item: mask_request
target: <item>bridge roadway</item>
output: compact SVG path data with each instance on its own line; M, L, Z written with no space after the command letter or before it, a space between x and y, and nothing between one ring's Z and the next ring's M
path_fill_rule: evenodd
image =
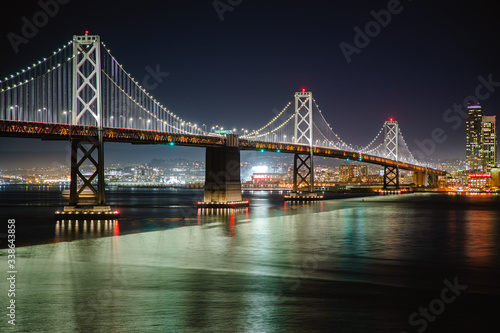
M103 136L105 142L117 142L137 144L169 144L199 147L222 147L226 144L223 136L207 136L196 134L183 134L148 130L104 127ZM97 137L97 127L91 126L43 123L0 120L0 136L6 137L37 138L45 140L69 140L74 138ZM445 175L446 171L434 169L408 163L356 152L315 146L312 153L317 156L356 161L383 166L394 166L398 165L400 169L412 171L416 171L439 175ZM261 150L284 153L310 154L310 147L303 144L280 143L256 141L238 138L240 150Z

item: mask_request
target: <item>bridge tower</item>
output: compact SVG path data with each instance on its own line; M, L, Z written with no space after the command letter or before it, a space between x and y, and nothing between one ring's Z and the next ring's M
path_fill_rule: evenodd
M104 158L103 123L101 79L101 44L99 35L74 35L73 41L72 100L71 121L70 125L97 126L97 136L82 137L72 136L71 141L71 173L69 205L63 208L65 213L76 213L84 211L89 211L93 213L110 213L110 207L105 205ZM95 169L91 174L85 174L81 168L84 163L91 163Z
M395 165L384 165L384 189L399 189L399 154L398 149L399 127L398 122L391 119L385 122L384 127L385 136L384 137L384 147L386 158L391 159L395 161Z
M313 100L312 96L312 92L307 92L303 90L302 92L295 92L295 112L294 123L295 121L293 143L298 144L307 144L309 147L309 153L294 153L294 159L293 182L293 192L297 193L301 187L312 193L314 192L314 175L313 152L313 113L312 104Z

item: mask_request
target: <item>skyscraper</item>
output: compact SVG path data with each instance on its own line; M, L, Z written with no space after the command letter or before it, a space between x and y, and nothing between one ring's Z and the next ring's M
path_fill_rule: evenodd
M483 116L481 126L481 148L480 155L484 160L485 165L488 170L492 168L496 167L497 159L497 147L496 124L496 116Z
M481 124L483 120L483 108L479 105L470 105L467 107L466 132L465 155L467 162L467 168L470 169L472 165L474 165L473 161L479 157L481 148Z
M469 105L467 109L466 128L466 155L467 169L475 169L482 164L480 160L481 140L481 129L483 113L482 108L479 104L477 105Z

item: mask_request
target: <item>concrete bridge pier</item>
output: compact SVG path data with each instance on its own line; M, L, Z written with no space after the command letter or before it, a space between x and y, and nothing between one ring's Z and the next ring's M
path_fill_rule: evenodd
M238 145L238 136L234 134L227 134L225 140L225 146L220 148L218 147L206 147L206 164L204 194L204 202L198 202L198 208L228 208L248 206L249 202L242 199L240 168L240 151Z
M434 188L439 186L438 181L438 175L434 173L430 173L427 170L423 171L414 171L413 174L413 183L418 187L430 187Z
M423 187L427 186L427 172L425 171L414 171L413 174L413 183L414 183L416 187Z

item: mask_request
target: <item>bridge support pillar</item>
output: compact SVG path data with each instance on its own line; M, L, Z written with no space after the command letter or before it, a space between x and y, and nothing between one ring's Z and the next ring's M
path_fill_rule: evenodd
M117 211L112 212L109 206L105 204L103 121L102 105L100 36L86 34L73 37L73 59L72 110L71 125L96 125L98 130L96 137L71 138L71 174L69 200L69 205L64 207L64 212L56 212L56 217L63 215L73 218L95 218L103 216L112 218L119 216ZM91 163L94 169L91 175L84 174L81 168L84 163Z
M97 138L88 138L84 140L76 139L71 139L71 172L69 205L74 206L86 204L105 206L104 179L103 143ZM80 168L86 162L90 162L96 170L88 177L81 172ZM95 158L94 151L97 151L97 161ZM97 187L94 181L97 177ZM82 183L80 187L77 186L80 181Z
M204 195L204 201L198 203L198 207L203 208L225 208L248 206L248 201L243 201L242 197L240 171L240 151L238 145L238 136L233 134L227 134L225 141L225 147L206 147L206 165Z
M293 192L297 193L301 187L306 191L313 193L314 191L314 186L313 159L312 154L302 156L299 154L294 154L293 184Z
M314 183L314 175L313 154L311 148L311 153L305 155L297 154L299 153L294 154L293 184L293 191L290 195L285 195L285 201L314 201L323 199L323 195L315 194ZM302 191L309 192L306 194L299 194L298 191Z
M399 188L399 167L397 166L384 166L384 182L383 189L388 190L400 189Z
M439 179L438 175L434 173L430 173L426 170L427 171L414 171L413 174L413 183L414 183L416 187L428 187L435 188L439 186L439 182L438 181Z
M427 175L427 171L414 171L413 174L413 183L414 183L416 187L425 187L428 185L427 180L428 176Z
M83 139L71 139L71 159L69 201L69 205L64 207L62 212L56 212L56 217L63 218L92 218L90 217L100 218L104 217L113 218L118 216L118 212L111 210L110 206L106 206L105 199L104 164L104 147L102 137L102 133L100 130L99 137L90 137ZM82 165L91 163L94 169L90 175L81 169Z

